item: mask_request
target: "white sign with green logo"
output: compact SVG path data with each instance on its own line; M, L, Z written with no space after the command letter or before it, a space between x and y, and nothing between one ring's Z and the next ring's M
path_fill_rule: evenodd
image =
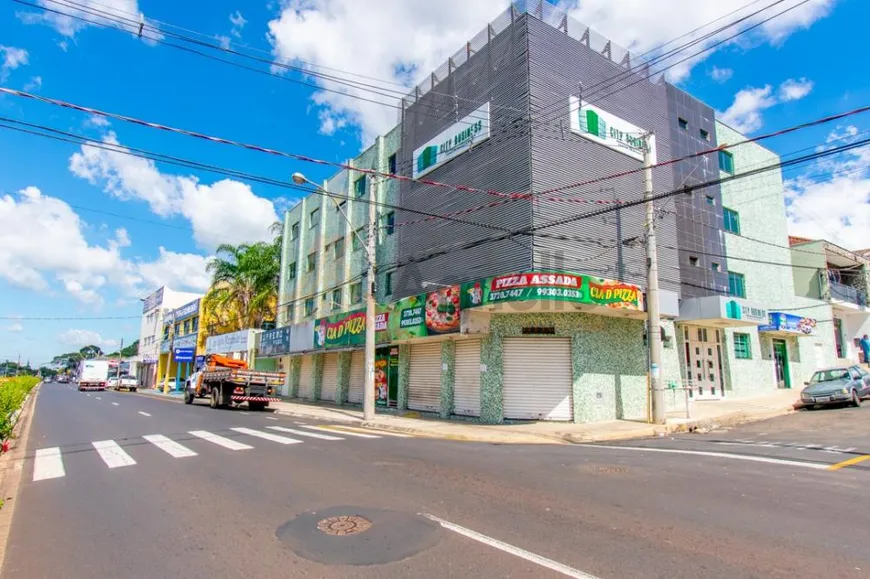
M644 138L647 131L574 96L569 96L569 106L571 131L583 137L643 162L644 149L647 145ZM656 163L655 135L648 140L652 155L652 164Z
M413 158L413 178L418 178L430 172L490 137L490 103L487 102L470 114L449 127L438 135L414 151Z

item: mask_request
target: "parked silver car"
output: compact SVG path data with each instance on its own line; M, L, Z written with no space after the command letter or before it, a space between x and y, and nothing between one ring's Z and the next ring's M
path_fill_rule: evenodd
M854 406L860 406L862 398L870 395L870 374L863 368L857 365L848 367L836 367L816 371L801 393L801 401L804 406L809 409L822 405L849 403Z

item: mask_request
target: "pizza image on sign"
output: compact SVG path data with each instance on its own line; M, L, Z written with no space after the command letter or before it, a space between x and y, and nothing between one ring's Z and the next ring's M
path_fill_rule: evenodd
M460 326L460 286L452 286L429 293L426 298L425 310L426 326L429 331L435 333L448 333L457 331Z

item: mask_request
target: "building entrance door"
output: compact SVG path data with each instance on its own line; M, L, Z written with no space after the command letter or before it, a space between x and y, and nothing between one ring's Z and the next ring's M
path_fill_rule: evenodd
M720 330L713 328L693 327L689 326L684 329L687 386L690 390L690 397L695 400L718 400L724 396L721 359L722 354Z
M787 343L783 340L774 339L773 342L773 349L775 364L777 384L778 388L785 389L791 388L790 376L788 366L788 352Z

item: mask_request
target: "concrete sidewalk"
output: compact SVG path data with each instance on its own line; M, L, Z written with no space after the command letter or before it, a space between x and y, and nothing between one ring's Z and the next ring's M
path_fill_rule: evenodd
M711 401L692 402L689 419L685 415L670 417L666 425L657 426L637 421L619 420L585 424L575 424L556 422L528 422L515 424L485 425L457 420L442 420L420 416L413 412L402 415L378 414L373 421L362 421L362 411L356 407L346 407L297 401L274 402L269 405L276 413L328 422L343 422L379 429L405 433L420 437L504 444L557 444L598 442L651 437L673 432L682 432L733 425L783 415L794 411L793 406L799 395L796 390L780 390L757 397Z

